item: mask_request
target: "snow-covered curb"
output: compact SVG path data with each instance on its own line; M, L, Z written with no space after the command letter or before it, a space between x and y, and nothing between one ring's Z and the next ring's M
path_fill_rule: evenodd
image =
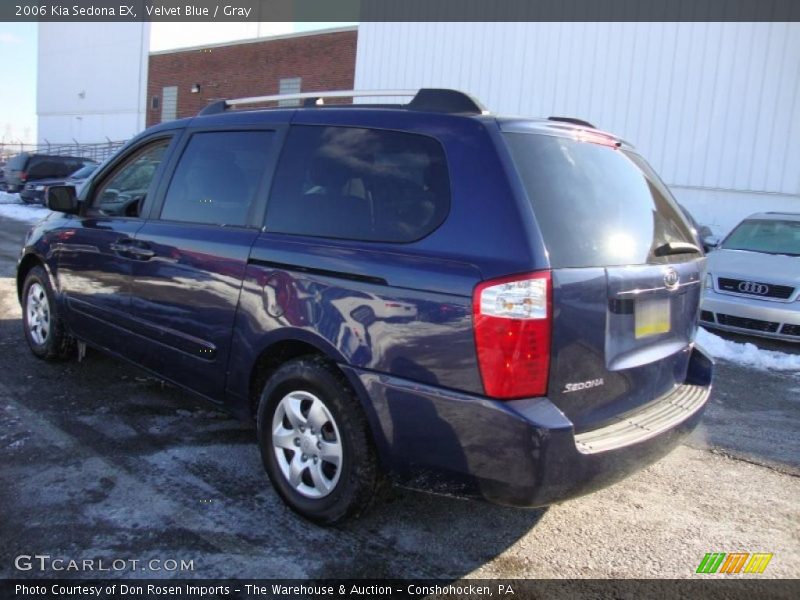
M18 194L14 193L0 192L0 216L31 223L36 223L52 212L40 205L30 205L23 203Z
M800 355L792 354L776 351L760 349L752 343L740 343L724 339L699 327L697 337L698 344L715 358L724 360L762 370L793 371L800 371Z

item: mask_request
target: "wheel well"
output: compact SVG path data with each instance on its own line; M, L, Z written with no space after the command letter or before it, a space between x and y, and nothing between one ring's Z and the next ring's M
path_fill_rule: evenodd
M320 349L308 343L296 340L285 340L271 345L262 352L256 361L251 372L249 390L251 416L255 417L258 407L259 396L264 385L271 374L287 361L303 356L318 356L328 358Z
M17 281L16 279L18 300L21 301L24 283L29 271L36 266L43 266L43 262L34 254L27 254L22 260L17 271Z

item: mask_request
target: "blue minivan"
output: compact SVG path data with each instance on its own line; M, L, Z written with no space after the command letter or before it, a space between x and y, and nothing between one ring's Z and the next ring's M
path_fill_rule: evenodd
M694 343L706 263L701 247L668 190L644 159L627 142L573 118L530 119L492 115L470 96L451 90L422 89L406 104L323 104L324 99L378 94L351 92L299 93L300 108L264 107L287 96L217 101L195 117L160 124L142 133L96 171L78 193L71 186L49 187L47 204L55 212L29 232L18 266L17 282L26 339L36 357L60 360L89 345L125 360L256 423L262 459L275 490L292 509L316 523L331 524L364 512L387 482L516 506L542 506L598 489L661 457L698 423L710 393L713 363Z

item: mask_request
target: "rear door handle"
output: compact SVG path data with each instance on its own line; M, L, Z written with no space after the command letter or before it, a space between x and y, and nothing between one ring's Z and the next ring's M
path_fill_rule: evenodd
M108 245L110 249L115 252L129 252L133 241L131 238L124 238Z
M149 259L155 256L155 252L149 249L135 246L130 246L127 250L128 253L133 255L139 258L145 259Z

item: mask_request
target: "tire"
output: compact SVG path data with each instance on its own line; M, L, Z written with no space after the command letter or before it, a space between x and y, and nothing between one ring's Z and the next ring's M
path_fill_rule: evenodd
M27 275L23 286L22 301L23 316L22 320L25 337L32 352L36 357L50 361L63 360L69 356L73 347L73 342L65 329L50 281L43 267L37 266L31 269Z
M367 511L376 498L383 482L367 421L358 400L343 375L321 358L312 356L293 360L280 367L268 380L260 397L257 418L257 435L264 467L276 491L291 509L305 518L320 525L332 525L360 515Z

